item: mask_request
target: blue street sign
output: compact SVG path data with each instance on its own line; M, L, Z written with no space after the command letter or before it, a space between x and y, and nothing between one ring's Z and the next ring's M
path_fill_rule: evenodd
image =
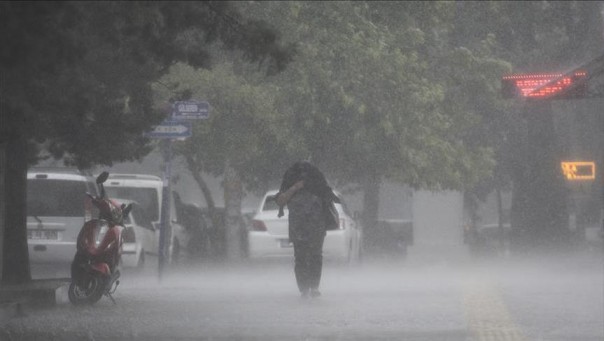
M198 101L193 100L189 101L177 101L173 104L172 113L172 118L176 120L203 119L207 119L209 116L209 103L205 101Z
M146 137L160 139L177 139L190 137L192 134L192 123L188 121L165 120L159 125L154 127L152 131L145 134Z

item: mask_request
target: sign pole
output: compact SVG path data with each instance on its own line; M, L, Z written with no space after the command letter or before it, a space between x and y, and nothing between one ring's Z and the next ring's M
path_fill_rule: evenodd
M164 271L166 260L170 258L169 249L171 237L170 210L171 177L172 142L172 139L167 139L163 141L164 151L164 162L162 195L161 210L161 216L158 257L158 279L161 281Z
M172 228L170 215L171 201L171 177L172 139L186 139L192 135L192 124L189 120L208 119L210 107L209 102L192 100L190 101L178 101L171 104L168 116L160 125L154 127L152 131L145 133L145 136L155 139L163 139L162 143L163 159L163 179L161 207L161 214L159 232L158 259L158 279L161 282L163 276L166 260L170 260L175 255L170 255L170 247L172 243Z

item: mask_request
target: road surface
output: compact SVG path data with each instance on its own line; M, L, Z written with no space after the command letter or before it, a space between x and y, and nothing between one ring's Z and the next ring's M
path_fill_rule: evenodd
M526 261L503 260L488 262L465 262L461 264L423 264L366 262L361 266L349 267L332 264L325 264L320 298L305 300L296 291L291 262L247 264L227 267L205 265L171 271L158 280L155 264L140 272L125 271L120 286L115 294L116 306L105 297L93 307L72 307L64 295L56 307L25 311L26 316L10 318L0 323L0 340L287 340L559 340L604 341L604 261L600 252L584 256L556 258L548 261Z

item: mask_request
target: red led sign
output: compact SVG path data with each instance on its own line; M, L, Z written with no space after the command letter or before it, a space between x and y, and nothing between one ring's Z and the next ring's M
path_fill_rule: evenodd
M575 98L584 97L586 90L586 84L585 80L587 73L583 71L579 71L572 74L519 74L504 76L502 79L502 91L504 98L520 97L525 98L546 98L555 96L562 93L572 86L576 87L569 92L564 94L564 98Z

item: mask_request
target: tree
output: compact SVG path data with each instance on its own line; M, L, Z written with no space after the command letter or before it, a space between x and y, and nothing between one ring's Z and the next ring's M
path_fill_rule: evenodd
M36 3L26 2L5 2L0 4L0 41L3 47L0 57L0 74L2 78L0 120L3 124L0 144L4 146L7 164L5 197L11 197L5 207L3 262L2 282L21 283L30 279L25 222L25 176L28 164L35 163L39 157L64 158L66 164L84 168L99 164L110 165L114 162L140 158L150 151L149 141L142 137L142 133L161 121L163 113L153 107L150 83L162 75L173 62L180 60L196 67L210 67L210 60L204 45L214 41L222 41L226 47L244 51L246 58L259 64L268 73L280 72L290 60L294 51L293 46L282 46L276 33L265 22L245 20L229 2L103 2L91 3L69 2Z
M232 63L225 62L210 70L195 70L183 64L175 65L161 81L164 86L157 86L158 100L165 103L172 95L185 92L191 98L207 100L212 106L210 118L194 124L193 136L182 142L178 142L175 149L177 154L184 158L189 169L202 190L209 213L216 227L218 220L215 211L214 201L203 178L203 173L224 177L223 183L226 209L227 257L232 260L242 259L242 246L240 242L241 202L245 190L265 189L267 182L281 175L281 167L274 167L282 162L279 158L289 143L286 139L288 132L284 115L276 111L274 103L278 91L271 85L259 85L253 83L234 71Z
M418 25L426 18L436 23L443 8L431 15L432 4L411 3L325 2L286 2L265 4L252 3L245 11L263 18L272 17L286 38L299 41L299 56L285 72L276 77L286 96L282 103L283 110L291 113L293 130L303 142L296 152L303 158L309 157L342 185L359 183L364 191L365 222L367 226L377 218L379 185L385 177L418 188L462 188L489 172L490 154L486 148L464 145L463 135L472 122L473 113L461 109L454 112L445 111L445 81L429 77L435 65L428 62L427 54L438 47L439 41L426 39L429 29Z

